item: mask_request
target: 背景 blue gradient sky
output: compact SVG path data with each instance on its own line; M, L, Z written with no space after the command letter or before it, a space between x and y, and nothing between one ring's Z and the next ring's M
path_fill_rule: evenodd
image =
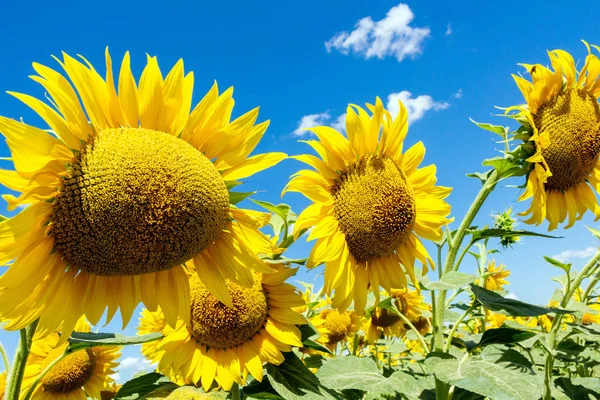
M413 114L407 144L423 141L427 149L425 164L435 163L438 167L438 184L454 187L450 200L455 218L460 221L479 187L479 182L464 175L482 169L481 160L497 155L500 146L493 135L475 127L468 119L509 125L509 120L493 116L495 106L507 106L524 102L510 74L522 71L517 62L548 64L546 50L560 48L571 52L577 61L586 55L581 39L599 44L597 21L589 16L600 14L600 3L587 3L584 12L566 12L564 2L555 1L518 3L470 1L414 1L404 6L392 1L364 2L357 1L249 2L118 2L110 0L99 3L79 2L1 2L0 44L2 48L0 67L0 89L26 93L43 98L44 90L26 76L33 74L32 61L61 69L50 56L64 52L84 55L103 75L105 46L109 46L116 66L126 50L131 51L134 74L138 78L148 54L157 56L164 74L180 58L184 58L186 71L195 71L194 102L198 102L216 79L222 89L235 85L235 116L260 105L260 120L271 119L271 124L257 152L283 151L293 156L308 151L308 147L296 140L309 138L309 134L297 135L300 123L335 124L348 103L365 104L380 96L386 104L390 98L404 98ZM559 271L545 264L541 255L560 255L579 268L597 243L583 225L595 225L589 215L569 231L557 230L560 240L528 238L495 257L511 270L509 291L524 301L545 304L556 286L550 279ZM289 176L303 166L295 160L288 160L248 180L243 190L260 190L255 198L277 203ZM505 186L523 183L522 178L505 182L485 204L477 223L491 223L490 215L510 207L522 212L527 204L515 202L520 190ZM46 128L35 114L13 97L3 93L0 97L0 114ZM120 372L122 380L148 365L142 364L136 348L124 351L128 358ZM298 212L309 204L303 196L291 193L283 199ZM13 353L19 334L1 331L0 340ZM311 247L301 241L290 252L290 257L305 256ZM468 258L463 268L467 272L474 270L474 261ZM316 276L301 270L298 279L311 280ZM9 156L5 141L1 141L0 156ZM545 233L547 225L532 229ZM135 332L134 320L126 331ZM120 329L113 322L105 329Z

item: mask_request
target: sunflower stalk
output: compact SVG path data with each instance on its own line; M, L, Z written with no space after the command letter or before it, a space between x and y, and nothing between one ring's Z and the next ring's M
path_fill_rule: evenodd
M454 324L448 336L448 339L445 345L443 350L444 352L448 352L450 348L452 341L452 339L457 330L459 326L468 315L473 311L476 306L477 302L473 301L471 305L469 307L458 319Z
M408 319L404 314L399 312L398 315L407 326L413 331L426 353L429 353L430 350L428 345L423 337L416 328Z
M455 234L451 244L449 241L449 248L443 270L444 274L454 270L457 256L468 229L489 195L496 186L496 183L501 179L501 175L495 168L485 182L467 212ZM445 347L444 342L444 328L443 323L447 290L440 290L435 301L436 306L433 311L434 317L434 343L433 350L443 352ZM446 400L448 395L449 386L436 378L436 399L442 400Z
M7 380L7 385L5 397L6 400L18 400L21 390L21 386L24 373L32 342L39 321L38 319L25 328L20 330L20 339L14 361Z
M1 342L0 343L0 355L2 358L5 368L7 375L10 374L10 364L8 359L7 354Z
M558 344L556 339L564 314L557 314L553 320L551 328L547 338L547 353L545 362L544 387L543 400L552 400L552 374L554 363L554 352ZM571 300L577 289L581 285L582 281L591 275L600 260L600 250L598 250L596 254L592 257L575 278L571 284L570 289L563 298L561 302L561 307L566 308Z

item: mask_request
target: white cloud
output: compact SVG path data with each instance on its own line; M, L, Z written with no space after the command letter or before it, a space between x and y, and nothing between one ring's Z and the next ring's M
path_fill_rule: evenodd
M371 16L364 17L355 24L355 28L352 32L344 31L336 34L324 44L329 53L334 49L346 55L352 52L368 59L374 57L381 59L387 56L394 56L399 62L408 57L414 57L422 53L424 40L430 35L430 29L408 26L415 17L408 5L401 3L389 10L384 18L374 22Z
M303 136L309 133L308 129L317 126L323 125L331 118L330 114L326 111L326 112L318 114L312 114L304 116L301 118L296 129L292 134L295 136Z
M518 298L516 294L512 292L509 293L504 297L510 299L518 300Z
M119 384L124 383L121 381L121 377L119 373L115 373L109 376Z
M453 32L452 25L449 23L448 23L446 31L444 35L445 36L450 36Z
M590 257L597 252L597 247L588 247L583 250L567 250L553 256L552 258L560 262L565 263L569 261L576 258L585 258Z
M142 362L143 360L139 357L127 357L121 361L120 364L120 368L124 369L133 367L134 366Z
M398 102L400 99L408 111L408 122L411 123L423 118L426 112L433 109L435 111L443 110L448 108L450 104L446 102L440 102L434 101L430 95L420 95L414 98L412 97L412 93L408 91L400 91L402 92L389 94L388 97L387 108L394 117L399 113L400 109Z
M332 127L338 131L341 132L345 131L346 123L346 113L345 113L341 115L332 123L331 122L331 127Z
M458 99L462 98L463 94L463 93L462 89L458 89L453 95L454 98Z

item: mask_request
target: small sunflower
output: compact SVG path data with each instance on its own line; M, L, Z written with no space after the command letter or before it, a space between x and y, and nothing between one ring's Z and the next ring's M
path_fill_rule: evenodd
M368 318L365 319L363 329L366 333L368 343L376 343L383 333L387 337L402 337L408 328L404 323L400 316L389 310L384 308L376 307ZM417 321L421 315L422 310L428 310L428 306L424 302L423 296L418 292L414 290L410 291L406 288L391 291L390 296L393 300L394 305L400 314L401 313L412 323ZM428 330L428 324L425 318L425 323Z
M510 318L502 314L495 312L491 311L487 311L486 314L486 320L489 327L494 329L499 328L508 320L510 319Z
M178 317L189 318L189 283L182 264L191 259L199 277L210 291L224 303L232 307L224 279L252 285L252 275L246 265L253 265L265 272L272 272L258 261L254 251L272 253L272 245L266 236L259 232L255 213L230 205L229 189L239 180L271 166L285 158L284 153L270 153L248 157L264 134L269 121L256 125L258 108L232 121L232 87L220 94L216 83L191 112L194 73L184 74L183 60L179 60L164 80L155 57L148 57L147 64L137 85L130 69L129 52L123 59L117 85L113 76L111 56L106 50L106 78L101 77L87 60L79 61L65 54L60 62L67 76L37 63L33 65L38 75L31 78L43 86L50 98L50 105L28 95L11 93L39 114L51 128L53 133L1 116L0 129L11 151L15 170L0 170L0 183L21 194L4 196L10 207L29 205L22 212L0 224L0 266L14 261L0 278L0 319L11 320L6 329L20 329L40 318L37 337L51 333L61 326L65 339L84 313L95 325L108 307L108 321L119 307L125 326L137 305L141 300L151 311L160 306L167 320L174 325Z
M597 303L593 304L588 304L588 307L595 311L592 313L585 313L582 317L582 325L600 324L600 303Z
M114 381L111 375L115 373L114 368L118 366L117 360L120 356L121 347L115 346L101 346L72 353L60 361L47 373L33 392L32 399L41 400L82 400L87 398L100 399L102 391L110 391L114 386ZM60 344L60 336L57 332L40 339L33 340L29 357L27 361L22 384L21 393L25 394L42 371L54 360L62 354L69 343ZM91 326L84 320L80 320L76 325L75 330L82 332L89 332Z
M312 323L321 335L317 341L323 344L333 352L334 352L338 344L352 339L355 333L359 331L361 318L355 311L340 311L328 308L320 311L311 318Z
M143 310L138 333L162 332L164 339L142 345L142 352L150 361L158 363L157 370L180 384L202 385L205 390L209 390L215 380L225 390L230 390L234 382L244 384L249 373L258 381L262 381L264 363L280 364L284 359L282 352L290 352L293 346L302 346L300 330L295 326L306 323L306 319L291 309L303 305L303 299L298 289L284 281L295 273L296 269L277 267L278 271L270 274L253 273L254 281L251 287L242 286L227 280L227 289L234 306L229 308L210 292L200 279L194 274L190 274L191 296L191 315L189 324L180 318L174 328L166 324L161 310L154 312Z
M387 291L406 286L405 271L416 284L414 268L415 259L423 263L425 272L433 262L419 237L435 241L442 237L441 227L451 222L447 218L451 208L444 200L451 192L450 188L436 186L436 165L418 168L424 157L425 148L421 141L403 153L403 144L408 128L406 108L399 102L400 112L395 119L383 106L381 100L377 97L375 105L366 104L372 115L357 105L350 105L347 110L346 128L348 139L331 127L310 128L319 139L306 141L321 156L305 155L294 157L317 170L301 170L294 175L284 191L301 193L314 202L300 214L295 225L296 236L306 228L314 227L307 240L317 239L306 264L309 269L325 262L324 288L327 293L334 291L333 307L344 311L354 301L354 310L362 314L367 300L367 290L370 286L378 299L380 285Z
M520 215L531 216L524 222L539 225L546 219L549 223L549 230L553 230L568 217L568 223L564 228L569 228L589 210L595 214L597 220L600 216L600 209L595 194L600 188L600 168L598 157L600 153L600 113L598 103L600 95L600 61L597 56L591 53L590 46L585 42L588 52L583 67L578 71L573 57L564 50L555 50L548 53L553 69L537 64L533 65L523 64L532 78L531 82L520 76L513 76L526 101L527 105L510 107L506 112L517 111L512 116L524 124L530 132L529 140L534 146L534 153L526 160L534 165L528 177L526 189L519 200L533 199L529 209Z
M497 266L495 260L492 260L488 265L485 272L484 288L490 290L502 290L504 286L510 283L505 279L510 275L510 271L506 269L505 265L501 264Z

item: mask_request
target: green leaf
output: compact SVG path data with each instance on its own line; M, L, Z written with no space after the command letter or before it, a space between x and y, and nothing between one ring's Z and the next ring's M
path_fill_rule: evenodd
M158 373L154 372L153 373L149 373L133 379L125 383L116 394L115 400L129 400L144 399L145 396L157 390L161 389L169 393L179 387L176 384L172 383L168 378Z
M226 180L225 182L227 190L230 190L235 187L241 184L242 184L242 182L236 181Z
M487 123L481 123L477 122L470 118L470 121L480 128L497 134L503 138L504 139L509 132L509 128L507 127L502 126L498 126Z
M281 256L278 257L280 258L272 258L269 256L264 256L266 257L261 257L262 261L266 263L275 264L294 264L303 265L307 262L307 258L299 259L292 259Z
M458 289L471 283L477 280L479 278L477 276L456 271L449 271L443 275L439 281L428 283L426 285L426 290L451 290Z
M92 347L107 346L121 346L148 343L160 339L164 336L159 332L138 336L128 336L120 334L110 333L91 333L73 332L71 336L68 340L69 346L66 351L68 353Z
M571 268L572 264L565 264L558 261L550 257L544 256L544 259L549 263L563 270L567 273L569 273Z
M518 300L505 298L499 294L476 285L471 284L471 289L476 298L488 309L496 312L503 311L507 313L511 316L537 316L550 313L563 314L572 314L572 311L559 309L551 307L543 307L529 304Z
M594 228L588 227L586 225L586 227L593 235L599 239L600 239L600 230Z
M286 400L297 400L302 399L306 400L321 399L333 399L337 398L320 385L318 378L307 369L307 368L295 354L291 353L284 353L285 360L280 366L275 366L271 364L267 364L266 370L269 381L276 392Z
M250 199L255 203L261 207L273 213L269 223L273 229L275 235L277 235L282 240L281 247L287 247L293 243L293 236L289 231L287 237L283 237L283 234L289 227L293 223L297 220L297 215L291 211L290 205L282 204L275 205L265 201Z
M468 177L476 178L480 180L482 184L485 184L487 181L493 170L489 170L489 171L482 173L477 172L466 174L467 178Z
M531 372L533 367L533 365L530 360L518 351L512 348L509 348L503 345L489 345L483 350L480 355L482 359L491 363L499 364L505 367L514 368L520 368L521 370Z
M480 240L493 237L505 238L508 237L516 237L531 236L549 238L562 238L559 237L537 233L536 232L521 230L511 230L496 228L487 228L489 229L473 230L466 231L472 235L472 242L474 243Z
M317 373L317 376L323 385L329 388L337 390L346 390L351 389L364 391L372 395L392 395L398 392L402 388L393 376L397 373L395 373L389 378L384 377L377 367L375 361L369 358L362 358L350 356L336 358L325 363Z
M531 338L537 335L533 332L527 331L510 328L498 328L487 330L483 333L482 338L476 346L476 348L485 346L493 344L508 344L517 343Z
M257 193L256 191L250 192L231 192L230 190L229 195L229 202L234 205L237 204L248 197L252 195Z
M494 168L498 173L501 177L506 178L511 176L520 175L524 174L524 169L517 159L500 157L496 157L494 158L487 159L481 164L484 166L488 166Z
M589 377L580 378L582 377L572 378L561 377L554 380L554 384L570 399L576 400L593 399L598 399L600 396L600 379Z
M438 360L432 363L429 358L425 363L433 374L440 380L448 384L497 400L527 400L538 399L543 390L543 382L540 377L532 373L519 372L511 368L506 368L496 363L473 358L461 361L455 360Z

